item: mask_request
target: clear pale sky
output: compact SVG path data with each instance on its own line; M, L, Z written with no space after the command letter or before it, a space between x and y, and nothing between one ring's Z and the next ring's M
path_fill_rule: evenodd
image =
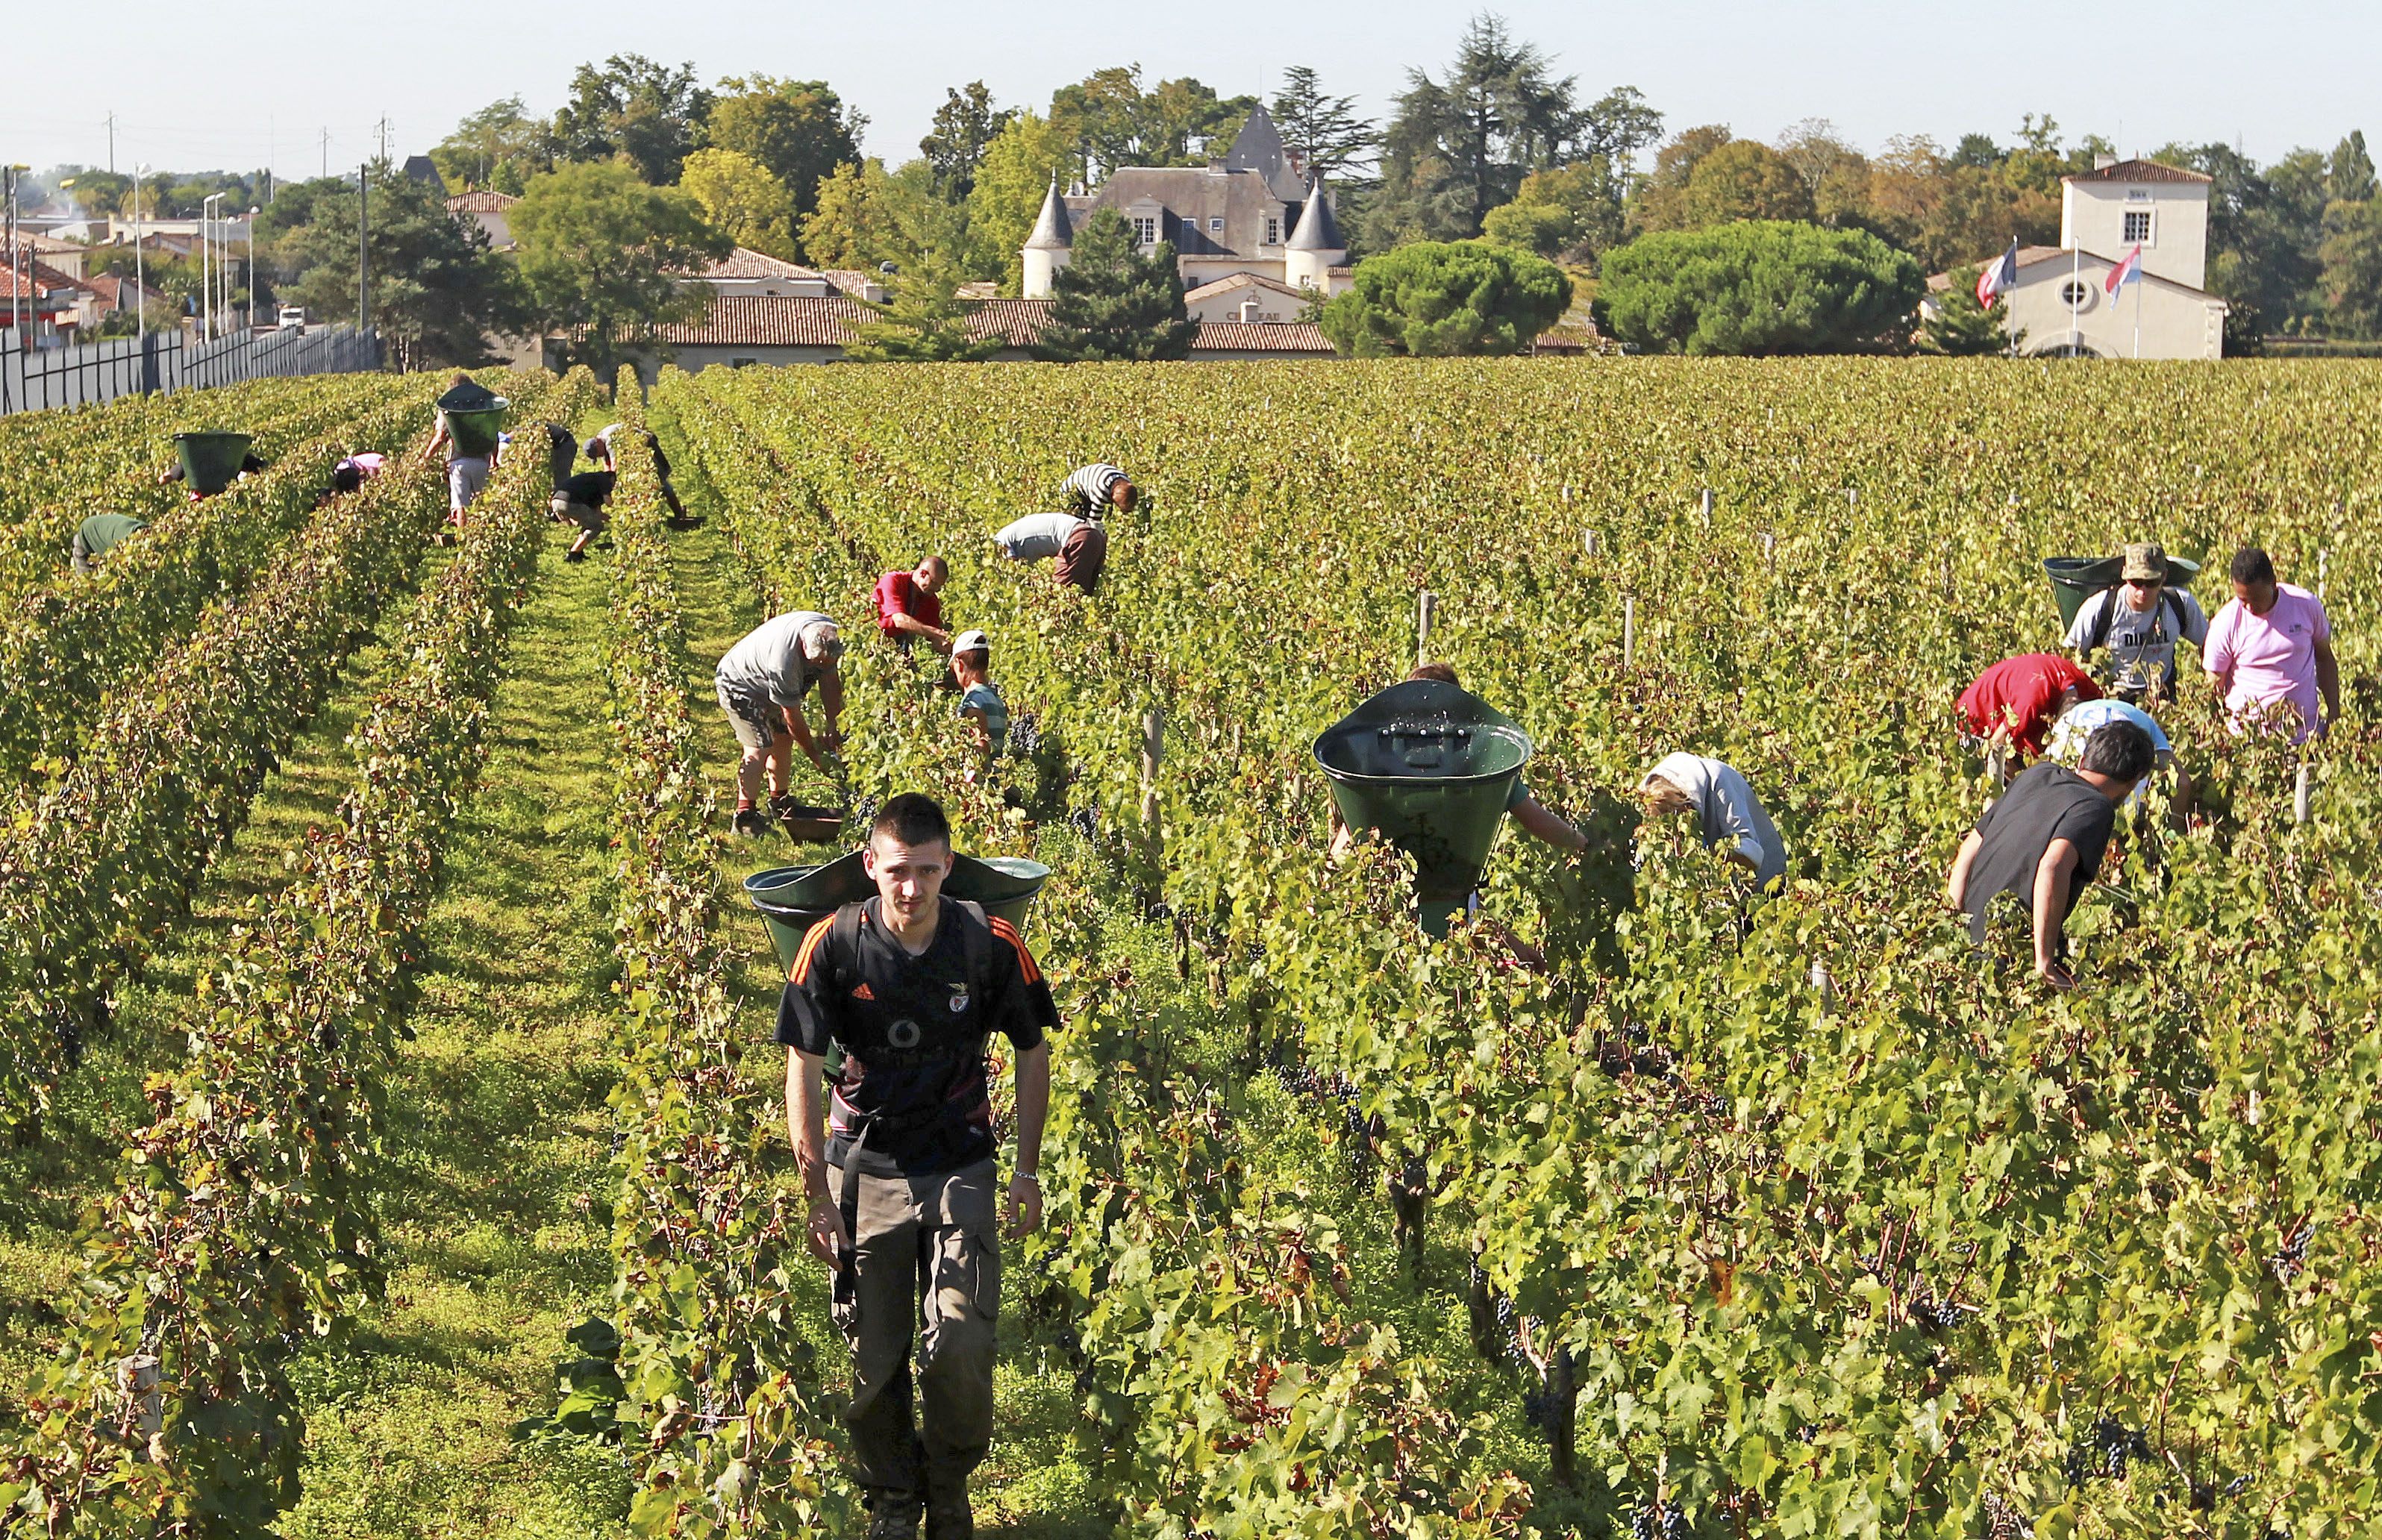
M1301 6L1189 6L1171 12L1083 0L1040 0L1029 6L953 4L686 6L608 0L410 0L402 6L322 6L314 0L116 0L59 33L68 68L20 61L0 98L0 158L33 165L106 163L105 116L117 114L116 161L186 171L274 165L284 178L319 173L325 128L335 169L368 155L384 115L397 153L427 150L467 111L516 93L536 113L559 104L576 64L622 52L694 64L706 79L749 71L827 80L870 118L866 147L893 163L912 154L947 86L984 79L999 102L1046 108L1051 90L1109 64L1139 62L1148 81L1188 73L1226 93L1271 92L1285 65L1307 64L1379 118L1412 65L1437 72L1451 54L1467 11L1400 0L1312 0ZM2067 136L2105 133L2130 154L2173 140L2238 141L2261 163L2302 144L2327 149L2364 118L2382 47L2382 7L2277 0L2255 6L2174 0L2162 6L2006 0L1995 6L1915 6L1873 0L1686 0L1599 7L1552 0L1510 0L1497 8L1591 97L1618 83L1639 86L1673 130L1712 121L1764 140L1802 117L1823 116L1867 151L1897 133L1928 133L1946 144L1972 128L2008 143L2024 112L2049 112ZM101 64L110 38L133 40L112 80Z

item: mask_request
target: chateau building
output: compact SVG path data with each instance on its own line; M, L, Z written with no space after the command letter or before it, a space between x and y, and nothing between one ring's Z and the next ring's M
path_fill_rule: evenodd
M2093 171L2063 177L2061 245L2024 248L2017 253L2017 283L2001 296L2005 324L2021 329L2020 351L2030 355L2072 355L2119 358L2215 360L2222 356L2227 304L2204 289L2211 177L2149 160L2105 157ZM2140 246L2142 278L2112 296L2106 287L2108 275ZM1952 281L1947 274L1930 278L1931 296L1922 309L1932 309Z
M1214 320L1253 321L1265 311L1286 322L1281 290L1330 297L1349 287L1347 251L1320 176L1309 176L1298 157L1286 151L1269 114L1256 106L1227 153L1199 167L1118 167L1095 193L1062 196L1054 181L1023 251L1023 293L1028 299L1049 297L1056 271L1069 264L1074 231L1098 209L1113 209L1127 220L1145 252L1164 240L1173 243L1185 287L1196 297L1244 274L1271 287L1252 295L1236 285L1226 306L1222 289L1209 297L1220 301Z

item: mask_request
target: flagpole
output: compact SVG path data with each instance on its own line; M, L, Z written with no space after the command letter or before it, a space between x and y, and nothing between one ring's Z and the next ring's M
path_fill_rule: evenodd
M2081 244L2071 247L2071 284L2069 290L2071 313L2071 329L2069 340L2070 357L2077 357L2081 352L2081 324L2080 320L2081 281Z
M2136 288L2133 322L2133 357L2137 361L2140 358L2140 313L2143 290L2144 284L2142 275L2138 270L2132 277L2132 287Z

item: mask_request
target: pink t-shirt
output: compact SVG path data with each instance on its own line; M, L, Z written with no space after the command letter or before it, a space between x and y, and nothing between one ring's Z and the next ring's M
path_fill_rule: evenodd
M2226 706L2238 718L2278 713L2286 704L2297 713L2293 741L2305 741L2318 722L2319 692L2314 659L2314 644L2330 640L2330 627L2320 602L2305 589L2278 583L2276 602L2265 616L2255 616L2238 597L2225 604L2211 622L2204 650L2204 665L2210 674L2232 676Z

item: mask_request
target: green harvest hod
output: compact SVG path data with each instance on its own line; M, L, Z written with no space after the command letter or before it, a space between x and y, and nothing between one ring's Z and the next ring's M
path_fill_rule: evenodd
M186 432L174 434L175 449L189 490L209 496L226 490L238 476L252 444L251 434L227 432Z
M2077 615L2087 599L2120 581L2124 558L2120 556L2097 558L2060 557L2044 558L2043 565L2053 587L2060 616L2063 634L2073 626ZM2169 586L2186 590L2201 569L2200 563L2170 555L2166 557Z
M1434 680L1408 680L1392 686L1371 697L1318 737L1313 749L1344 821L1352 829L1374 828L1417 862L1416 892L1421 926L1434 937L1447 935L1451 911L1461 909L1479 881L1516 780L1533 748L1519 726L1459 687Z
M791 970L806 930L844 904L873 897L878 889L863 865L862 852L856 849L825 864L772 868L747 877L743 885L750 902L762 913L781 962ZM956 853L943 890L950 897L978 902L987 912L1022 930L1032 900L1051 875L1050 868L1027 859L1002 857L980 859Z

